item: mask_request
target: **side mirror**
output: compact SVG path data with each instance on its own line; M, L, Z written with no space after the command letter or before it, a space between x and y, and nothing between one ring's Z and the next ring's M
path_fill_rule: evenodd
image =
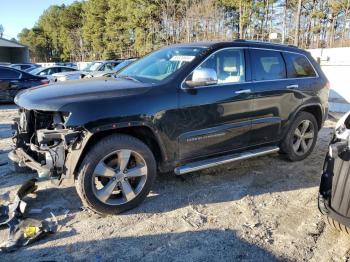
M218 78L217 80L217 75L216 71L210 68L202 68L200 69L195 69L193 72L192 76L192 80L188 80L185 82L188 87L204 86L217 84Z

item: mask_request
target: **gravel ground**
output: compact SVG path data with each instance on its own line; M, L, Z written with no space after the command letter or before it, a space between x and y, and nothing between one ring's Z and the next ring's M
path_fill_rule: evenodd
M304 161L295 163L287 162L277 154L244 161L188 175L182 179L169 174L159 176L150 195L141 206L122 215L102 217L81 208L81 203L70 181L66 181L63 186L58 187L47 181L40 182L37 194L29 196L26 201L30 207L41 207L45 210L39 217L46 218L51 210L58 218L60 225L58 232L29 246L9 254L0 254L0 261L107 261L111 260L130 261L140 260L151 261L232 261L236 260L253 261L277 261L281 260L298 261L347 261L350 257L350 237L335 231L326 225L317 208L317 195L321 168L335 122L327 121L325 126L321 131L314 153ZM6 163L6 152L11 148L10 125L17 113L15 106L3 105L0 110L0 193L8 191L14 192L22 183L34 175L27 173L12 173Z

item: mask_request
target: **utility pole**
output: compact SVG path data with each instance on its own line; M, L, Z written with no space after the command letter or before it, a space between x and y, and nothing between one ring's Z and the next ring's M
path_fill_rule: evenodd
M3 28L2 24L0 24L0 38L4 37L3 36L4 30L4 26Z
M302 0L299 0L298 3L297 16L296 27L294 39L294 44L295 46L299 46L299 34L300 24L301 8L302 4Z
M287 1L289 0L285 0L285 2L283 10L283 14L284 18L283 17L282 33L282 43L285 44L286 37L286 33L287 19L287 7L288 3Z

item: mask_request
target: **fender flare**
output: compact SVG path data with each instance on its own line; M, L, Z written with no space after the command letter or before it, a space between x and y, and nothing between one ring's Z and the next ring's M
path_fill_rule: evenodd
M163 161L168 159L165 149L164 145L159 135L158 130L153 127L153 126L146 122L140 121L131 121L129 122L124 122L118 123L108 124L86 129L84 138L80 141L80 145L78 149L69 151L66 158L66 165L67 169L65 173L66 177L70 178L74 177L77 170L85 154L87 149L92 142L92 138L96 135L105 132L114 131L112 132L118 133L118 129L119 130L123 128L140 127L147 127L153 134L160 149L161 157Z
M287 127L283 132L282 137L284 138L286 135L288 131L290 126L294 121L298 113L302 111L306 108L308 107L315 106L319 107L320 110L322 115L321 117L322 117L321 121L323 124L324 118L324 116L325 112L323 111L321 103L306 103L308 104L303 104L299 106L289 118L287 123ZM321 125L320 128L322 127Z

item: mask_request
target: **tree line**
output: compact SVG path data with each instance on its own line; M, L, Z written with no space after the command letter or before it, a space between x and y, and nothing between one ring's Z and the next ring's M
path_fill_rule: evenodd
M269 41L287 44L293 44L303 48L313 48L350 46L350 0L87 0L82 2L78 1L68 5L54 5L45 10L32 29L24 28L18 36L20 42L29 46L31 58L34 62L51 61L84 61L100 59L111 59L141 56L164 45L183 42L242 39Z

